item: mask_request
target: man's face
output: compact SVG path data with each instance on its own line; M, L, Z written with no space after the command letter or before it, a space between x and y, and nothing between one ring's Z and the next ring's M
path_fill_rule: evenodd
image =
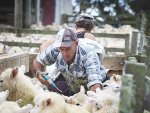
M59 47L61 53L63 57L69 64L73 63L75 57L77 45L78 45L78 42L74 42L70 47Z

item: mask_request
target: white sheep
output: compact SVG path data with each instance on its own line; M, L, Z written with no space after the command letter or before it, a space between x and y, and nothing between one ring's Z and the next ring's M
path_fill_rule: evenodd
M0 76L0 91L4 91L9 90L9 95L7 99L10 101L15 101L19 99L21 99L24 101L21 104L21 106L28 104L28 103L33 104L33 100L34 98L39 92L33 85L31 81L23 74L19 72L19 68L17 67L13 68L9 68L4 71Z
M0 92L0 104L4 102L5 101L6 101L7 96L8 98L9 92L7 89L6 91L4 91Z
M15 53L20 53L24 51L20 48L21 47L16 46L13 46L11 49L11 51Z
M73 105L81 106L87 110L87 111L92 112L92 107L91 103L90 103L86 101L87 95L85 93L85 89L81 84L80 90L81 91L77 93L72 96L68 97L69 96L64 96L65 101L70 104L75 104Z
M114 113L118 113L119 99L119 97L113 92L109 90L102 90L101 92L96 95L98 95L97 98L92 98L90 97L86 99L93 105L93 113L110 113L110 112Z
M0 113L29 113L33 106L31 104L27 104L27 106L24 106L20 108L20 107L17 102L7 101L3 102L0 106Z
M106 82L102 83L102 90L110 90L116 93L120 92L120 88L121 86L114 81L107 80Z
M46 93L41 93L34 98L34 101L36 105L34 107L31 111L30 113L90 113L87 111L83 108L79 106L67 104L64 99L61 95L54 92L44 92Z
M9 47L8 45L3 45L1 42L0 44L0 54L12 53L12 52Z
M114 74L110 77L110 81L114 81L118 84L120 85L121 83L121 75L118 75Z

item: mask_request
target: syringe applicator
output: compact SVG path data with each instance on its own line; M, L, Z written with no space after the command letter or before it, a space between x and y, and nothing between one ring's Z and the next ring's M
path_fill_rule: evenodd
M46 81L47 81L54 87L61 92L63 92L61 90L56 87L55 83L51 80L49 76L42 73L43 74L41 74Z

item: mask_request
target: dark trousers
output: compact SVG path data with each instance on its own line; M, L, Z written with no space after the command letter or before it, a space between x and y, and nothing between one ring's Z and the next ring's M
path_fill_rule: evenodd
M51 91L56 92L60 94L62 94L66 96L69 96L69 92L70 90L69 86L68 86L66 81L62 74L60 74L59 78L57 78L54 82L57 88L61 90L63 92L61 92L51 85L48 86L48 90Z
M57 78L54 82L57 88L58 86L58 89L59 89L63 92L61 92L58 90L54 87L50 85L48 86L48 90L51 91L56 92L60 94L62 94L66 96L71 96L75 94L70 88L67 84L66 80L65 79L61 73L59 77L60 78ZM106 82L105 81L110 79L109 75L107 73L106 75L106 79L102 82Z

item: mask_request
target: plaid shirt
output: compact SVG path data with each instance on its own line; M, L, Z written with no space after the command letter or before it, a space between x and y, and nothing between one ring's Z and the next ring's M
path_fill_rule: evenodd
M74 93L76 93L80 91L80 86L83 85L86 90L87 91L89 87L93 85L98 83L102 84L102 82L106 77L106 73L105 69L101 64L98 58L98 57L97 53L92 50L91 49L90 47L80 44L79 44L77 48L76 55L73 63L69 65L67 63L59 50L59 48L53 48L53 45L49 46L45 51L37 56L37 59L43 66L52 64L55 62L56 62L56 66L57 68L65 78L68 84L71 88Z

